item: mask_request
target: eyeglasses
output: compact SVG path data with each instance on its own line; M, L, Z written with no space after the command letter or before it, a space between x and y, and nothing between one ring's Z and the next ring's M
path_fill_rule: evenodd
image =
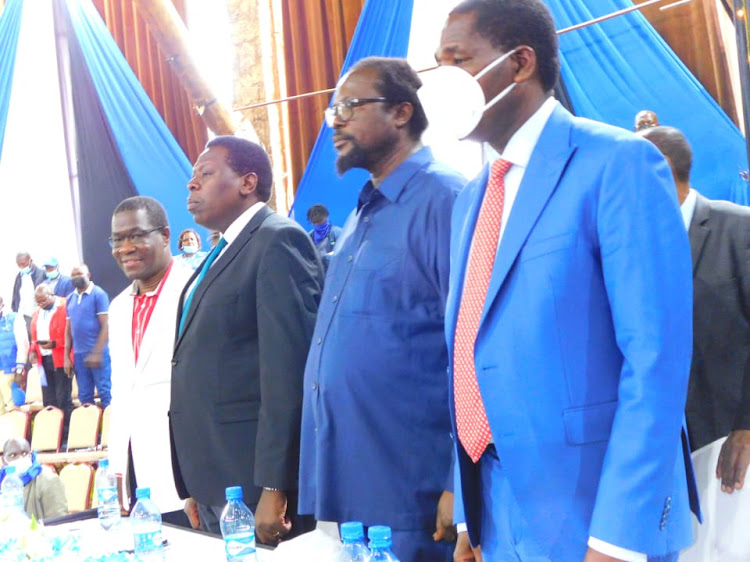
M139 229L128 234L120 235L108 238L108 242L112 248L117 248L122 246L126 240L133 245L142 245L148 235L154 232L166 228L163 226L159 226L145 231Z
M326 109L324 113L326 122L329 127L333 127L337 116L343 123L350 121L353 117L355 108L368 103L385 102L390 101L385 97L375 97L373 98L354 98L341 102L336 103Z

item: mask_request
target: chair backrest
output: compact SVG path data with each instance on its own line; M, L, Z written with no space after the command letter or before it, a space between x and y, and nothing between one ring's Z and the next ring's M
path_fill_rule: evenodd
M91 498L91 492L94 472L92 466L87 464L79 464L77 463L64 466L59 475L64 485L69 513L74 513L83 511L89 509Z
M29 413L19 410L13 410L0 416L0 447L8 439L14 437L19 437L24 439L28 439L29 418Z
M32 451L59 451L62 434L64 414L62 410L53 406L48 406L36 414L33 425L31 447Z
M108 448L108 441L110 424L111 410L111 405L109 405L103 410L100 442L100 448Z
M29 370L27 375L26 398L26 404L31 404L37 402L43 402L43 396L41 382L37 366L32 366Z
M74 409L71 415L67 445L68 451L76 449L89 448L95 448L98 442L99 426L102 414L101 410L98 406L91 404L84 404Z

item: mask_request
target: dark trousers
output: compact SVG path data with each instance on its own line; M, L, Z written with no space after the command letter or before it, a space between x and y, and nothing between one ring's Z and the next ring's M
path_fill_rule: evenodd
M63 443L66 441L67 437L71 414L73 407L71 396L72 388L72 380L65 373L63 368L55 368L52 355L45 356L43 354L41 357L43 367L46 375L47 385L42 387L43 402L45 406L51 405L61 409L64 413L63 438Z

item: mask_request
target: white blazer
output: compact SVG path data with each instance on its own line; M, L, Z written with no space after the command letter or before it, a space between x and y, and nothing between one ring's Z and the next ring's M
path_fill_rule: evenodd
M179 297L185 284L192 274L192 270L173 261L173 265L162 289L142 340L137 364L135 358L132 342L133 288L128 287L111 302L109 310L109 345L111 357L111 411L109 445L110 467L126 479L128 464L128 442L131 446L138 487L150 487L152 499L163 513L182 509L184 501L179 498L173 480L170 446L168 412L170 406L172 357ZM129 482L124 488L129 491Z

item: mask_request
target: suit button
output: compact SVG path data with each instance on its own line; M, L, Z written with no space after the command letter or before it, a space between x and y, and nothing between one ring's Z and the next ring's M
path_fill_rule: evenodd
M171 363L173 367L177 366L178 362L178 360L177 359L173 359L171 362Z

